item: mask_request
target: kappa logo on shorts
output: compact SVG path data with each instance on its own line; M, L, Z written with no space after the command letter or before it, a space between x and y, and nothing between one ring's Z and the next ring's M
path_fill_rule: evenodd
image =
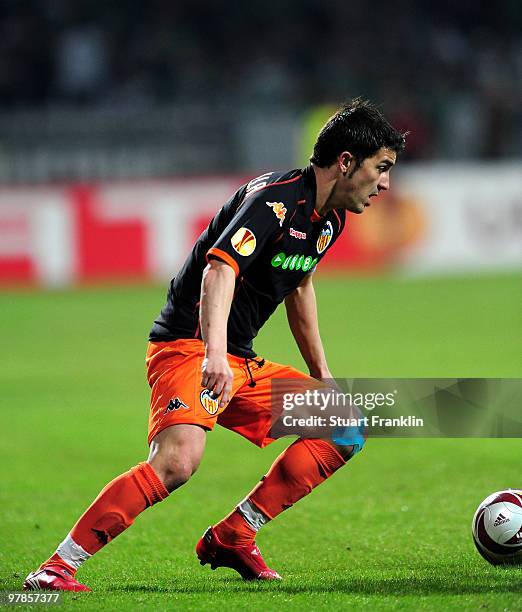
M286 215L287 209L282 202L266 202L267 205L271 207L276 217L279 221L280 228L282 226Z
M218 399L213 399L211 393L208 389L204 389L200 394L200 401L203 408L211 415L217 414L219 408L219 404Z
M331 222L327 221L325 226L322 230L317 240L317 251L319 255L324 252L330 243L333 236L333 228Z
M180 408L189 409L188 405L187 405L181 400L177 397L175 398L170 400L164 412L164 414L168 413L169 412L179 410Z
M254 233L246 227L243 227L238 230L234 234L231 239L232 246L236 252L242 256L247 256L251 255L254 251L256 247L256 239Z

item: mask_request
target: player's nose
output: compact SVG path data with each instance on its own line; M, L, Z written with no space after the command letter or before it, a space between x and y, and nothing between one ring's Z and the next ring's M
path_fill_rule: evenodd
M379 180L377 187L379 191L386 190L388 190L390 185L389 176L386 172Z

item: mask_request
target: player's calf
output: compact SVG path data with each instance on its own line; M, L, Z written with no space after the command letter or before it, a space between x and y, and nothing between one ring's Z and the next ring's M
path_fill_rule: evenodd
M139 514L147 508L165 499L169 494L162 481L148 463L140 463L129 471L117 477L106 486L78 521L53 555L39 567L38 571L30 573L24 584L24 588L32 589L41 588L56 590L89 590L74 579L75 574L82 564L131 525Z
M51 588L57 590L84 590L88 588L76 588L74 577L75 573L84 562L133 524L136 517L146 509L168 497L170 491L175 489L188 480L199 464L204 447L205 431L195 425L176 425L168 428L157 435L151 445L151 451L148 462L139 464L127 472L117 477L106 486L82 516L52 556L40 566L39 570L30 574L26 581L26 588Z
M222 544L229 546L246 546L253 541L257 533L263 526L309 493L346 463L347 459L354 455L353 447L336 447L330 442L322 440L311 440L299 439L286 449L276 460L269 471L245 499L224 519L214 526L214 533Z

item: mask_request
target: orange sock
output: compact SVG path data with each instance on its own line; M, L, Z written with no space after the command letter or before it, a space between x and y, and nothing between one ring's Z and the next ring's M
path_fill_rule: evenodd
M332 445L322 440L311 440L299 439L284 451L276 460L266 475L241 504L230 514L214 527L219 539L225 544L234 545L243 545L252 541L261 526L304 497L346 463L342 457Z
M147 508L166 498L169 494L164 485L151 466L147 463L141 463L118 477L106 486L74 526L71 532L53 555L41 567L51 564L58 564L74 574L79 565L130 526L138 515Z
M76 568L71 565L67 563L59 556L56 551L50 558L40 565L40 569L44 567L49 565L58 566L64 569L68 572L73 576L74 576L76 572Z
M257 531L247 523L242 513L236 508L220 522L214 526L214 530L217 535L219 540L224 544L236 546L241 546L246 545L253 541L256 535Z
M132 469L116 478L106 486L78 521L71 531L71 536L73 540L91 555L95 553L131 525L139 514L147 508L167 497L169 493L151 466L147 463L140 463Z

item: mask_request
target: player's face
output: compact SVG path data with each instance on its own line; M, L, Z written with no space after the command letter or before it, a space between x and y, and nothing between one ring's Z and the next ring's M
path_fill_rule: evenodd
M349 157L345 157L346 173L341 175L336 187L335 202L339 202L338 206L357 214L364 212L365 208L370 206L370 198L377 196L381 191L389 189L390 182L389 173L396 161L396 152L382 147L376 154L365 159L355 171L351 170L351 166L356 163L353 158L348 166Z

